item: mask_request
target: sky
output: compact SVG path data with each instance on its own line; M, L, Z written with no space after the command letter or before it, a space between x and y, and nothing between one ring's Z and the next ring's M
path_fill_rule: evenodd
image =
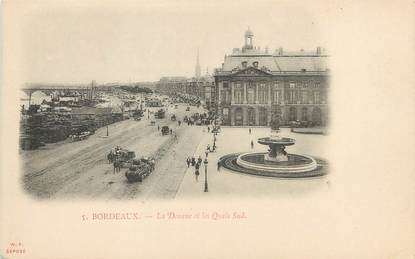
M110 2L98 5L89 2L82 4L65 4L57 5L42 3L29 7L22 11L21 48L22 54L20 63L24 65L24 76L27 83L85 83L94 80L98 83L119 82L156 81L163 76L193 76L195 72L196 54L199 48L202 74L221 66L225 54L230 54L233 48L241 48L244 42L244 33L249 26L254 34L253 44L262 48L268 47L272 51L281 46L286 50L314 50L318 46L328 48L324 33L326 26L324 11L329 7L322 5L301 5L297 3L249 1L231 2L184 2L180 1L160 2L125 2L121 5Z

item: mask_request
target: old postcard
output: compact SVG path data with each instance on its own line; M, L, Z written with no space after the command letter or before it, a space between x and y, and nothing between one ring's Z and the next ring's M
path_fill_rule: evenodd
M0 258L371 258L415 259L415 25L413 1L388 2L330 1L93 1L8 0L2 4L2 77L1 91Z

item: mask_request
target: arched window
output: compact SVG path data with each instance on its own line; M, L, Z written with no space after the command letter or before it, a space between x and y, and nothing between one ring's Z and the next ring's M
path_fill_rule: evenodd
M256 119L255 109L251 107L251 108L248 109L248 125L252 126L255 125Z
M242 126L243 124L243 113L242 108L239 107L235 109L235 115L234 113L235 119L234 117L235 121L235 125L238 126Z
M322 123L322 113L320 108L319 107L315 107L312 112L312 120L315 125L321 125Z
M308 112L307 107L303 107L302 110L302 121L308 121Z
M261 126L265 126L267 125L268 111L266 108L262 107L260 108L259 109L259 125Z
M289 112L289 120L292 121L296 121L297 119L297 111L295 107L290 107Z

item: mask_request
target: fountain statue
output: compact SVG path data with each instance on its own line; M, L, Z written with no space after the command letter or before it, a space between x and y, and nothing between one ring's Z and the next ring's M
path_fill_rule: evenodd
M292 145L296 142L294 139L287 138L283 138L279 136L280 130L279 126L280 124L280 118L278 114L273 114L271 122L271 130L270 137L258 139L258 143L269 146L268 153L264 158L267 161L272 161L277 162L288 161L287 153L285 150L285 146Z

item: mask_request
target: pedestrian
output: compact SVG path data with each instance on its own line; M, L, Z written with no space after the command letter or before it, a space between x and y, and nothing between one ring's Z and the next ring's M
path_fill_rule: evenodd
M195 157L192 157L191 160L191 165L194 166L195 166L196 160L195 162Z
M205 152L205 155L207 158L209 153L207 149Z
M251 149L253 149L254 145L253 140L251 140Z
M215 142L213 146L212 152L215 152L216 151L216 147Z
M198 181L198 177L200 173L199 174L199 169L195 169L195 178L197 183Z
M189 168L191 161L190 157L187 157L186 161L187 165L188 169Z
M107 156L108 162L111 163L113 158L113 156L112 149L109 154Z
M196 182L198 179L198 177L200 173L199 172L200 164L198 163L196 163L195 168Z
M210 127L208 125L207 130L208 128L208 133L210 133Z
M249 134L251 134L251 128L249 128Z
M221 166L221 162L222 161L218 160L217 165L217 170L219 173Z
M114 167L113 172L115 175L117 168L117 160L115 160L113 164L113 169Z
M199 156L197 161L199 161L196 163L201 164L202 160L203 159Z
M172 129L170 129L170 136L172 133Z
M117 172L120 172L122 163L121 161L118 161L117 168Z
M208 144L206 149L210 151L210 145Z
M157 125L158 129L158 131L160 131L160 127L161 126Z

